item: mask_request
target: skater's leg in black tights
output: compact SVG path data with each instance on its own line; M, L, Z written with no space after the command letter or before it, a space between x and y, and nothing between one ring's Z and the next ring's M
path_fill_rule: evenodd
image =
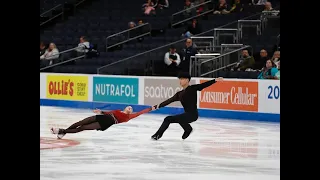
M188 123L190 123L196 120L197 118L196 116L189 113L185 113L181 114L173 116L167 116L164 120L158 131L155 133L161 137L166 130L172 122L173 123L179 123L182 128L186 131L188 131L192 129L191 125Z
M66 129L75 129L79 127L80 126L81 126L93 123L94 122L96 122L96 116L92 116L88 117L80 121L73 124L69 127Z
M100 129L101 127L99 123L97 122L92 122L94 123L83 125L79 126L81 127L76 128L63 130L62 133L76 133L86 130L93 130Z

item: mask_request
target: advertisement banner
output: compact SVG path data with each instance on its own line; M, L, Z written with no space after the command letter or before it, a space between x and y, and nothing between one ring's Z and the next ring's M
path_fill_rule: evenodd
M260 92L259 99L259 112L269 113L273 113L280 114L280 81L278 80L262 80L260 81L259 82L259 94Z
M183 89L182 88L179 83L179 79L163 79L145 78L144 81L144 104L147 105L153 105L158 104L168 99L174 95L174 94L179 91ZM174 102L167 106L175 107L179 106L180 108L182 103L178 102ZM195 80L191 80L189 84L195 84Z
M139 79L137 78L129 78L107 77L93 77L93 101L102 102L112 102L119 103L134 104L138 104L139 90Z
M211 86L202 90L199 97L199 104L200 108L217 109L230 110L247 111L258 112L258 82L238 81L224 81L222 82L218 82ZM200 80L201 84L207 80Z
M51 99L64 100L68 100L87 101L88 99L88 78L87 76L83 76L61 75L47 75L46 86L46 98Z

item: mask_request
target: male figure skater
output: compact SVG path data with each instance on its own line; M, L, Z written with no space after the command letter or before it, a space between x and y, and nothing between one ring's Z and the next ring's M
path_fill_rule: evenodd
M175 101L180 101L183 107L185 112L181 114L172 116L167 116L158 130L155 134L150 137L155 140L160 139L165 131L169 127L170 123L179 123L184 130L182 137L182 139L186 139L190 135L193 130L190 124L198 119L197 100L197 91L200 91L205 88L215 83L223 80L223 78L218 78L205 82L201 84L189 85L191 77L188 73L180 73L178 77L180 81L180 84L184 89L178 92L174 96L159 104L154 106L156 110L157 109L164 107Z

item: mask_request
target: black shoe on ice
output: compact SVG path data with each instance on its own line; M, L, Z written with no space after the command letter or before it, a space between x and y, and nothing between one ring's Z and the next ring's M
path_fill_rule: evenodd
M161 139L159 138L163 137L157 134L153 134L155 135L151 136L151 139L156 140Z
M184 140L189 137L189 135L193 132L193 128L191 126L191 129L184 132L182 136L183 141Z

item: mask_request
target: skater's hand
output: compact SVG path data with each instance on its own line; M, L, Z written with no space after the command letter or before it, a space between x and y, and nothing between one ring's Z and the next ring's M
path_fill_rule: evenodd
M96 109L92 111L97 114L101 114L103 112L99 109Z
M156 110L158 107L158 105L154 105L153 107L152 105L152 111Z
M223 81L223 77L219 77L219 78L214 79L218 82Z

